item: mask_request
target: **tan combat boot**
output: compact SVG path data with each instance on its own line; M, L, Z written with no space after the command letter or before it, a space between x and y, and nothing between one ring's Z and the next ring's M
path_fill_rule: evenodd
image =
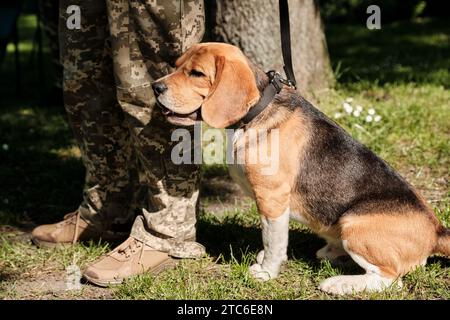
M147 272L158 273L162 271L175 266L178 261L170 257L167 253L155 250L142 242L130 236L128 239L112 251L95 262L86 269L83 273L84 278L90 282L103 287L120 284L127 278Z
M32 232L31 239L33 243L40 247L47 247L51 248L61 246L71 245L79 241L84 241L92 239L95 240L102 239L108 241L123 239L128 235L127 233L103 232L91 225L81 218L79 212L75 211L64 216L64 220L60 222L52 224L37 226Z

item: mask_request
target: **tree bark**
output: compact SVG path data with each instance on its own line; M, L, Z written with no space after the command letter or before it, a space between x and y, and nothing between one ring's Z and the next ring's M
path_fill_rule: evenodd
M206 0L207 20L207 37L212 41L218 41L230 43L239 46L248 57L265 71L274 69L282 73L283 67L280 38L278 0ZM289 4L292 54L293 65L298 87L301 93L308 97L312 97L312 93L328 87L333 83L333 79L325 36L317 1L313 0L290 0Z

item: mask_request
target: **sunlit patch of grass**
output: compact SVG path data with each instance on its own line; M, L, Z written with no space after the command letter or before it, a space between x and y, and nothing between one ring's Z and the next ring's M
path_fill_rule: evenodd
M53 149L50 151L51 153L56 155L63 159L70 158L79 159L81 158L81 154L80 149L76 146L68 146L70 147L63 148Z
M442 209L438 208L435 209L435 212L437 216L445 227L450 228L450 198L447 198L445 202L444 202L442 206L443 207Z
M383 117L379 123L366 123L363 118L356 118L350 115L335 120L345 128L357 139L362 142L398 169L412 167L419 168L425 166L432 170L433 174L439 176L445 173L450 165L450 112L450 92L439 85L427 85L405 84L377 86L367 86L356 84L350 87L321 96L319 104L321 109L331 117L337 112L342 112L342 104L348 97L352 97L355 101L354 105L359 104L366 109L373 108Z
M68 265L75 264L82 268L88 263L92 262L101 255L107 252L111 248L107 243L93 242L62 248L50 249L38 248L30 243L20 241L16 242L12 242L7 237L3 236L0 239L0 273L15 277L25 278L29 277L33 278L38 277L41 272L48 272L52 271L65 270Z

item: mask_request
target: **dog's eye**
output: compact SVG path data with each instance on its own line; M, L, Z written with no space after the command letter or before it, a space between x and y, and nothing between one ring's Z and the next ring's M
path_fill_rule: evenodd
M189 72L189 76L194 77L204 77L205 75L205 74L197 70L194 69Z

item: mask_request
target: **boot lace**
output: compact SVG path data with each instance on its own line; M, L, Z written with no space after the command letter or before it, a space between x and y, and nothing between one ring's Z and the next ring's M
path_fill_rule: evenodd
M59 223L62 225L75 223L74 218L79 215L77 210L74 212L69 213L65 215L64 214L63 220Z
M141 249L140 255L140 259L139 260L141 259L143 251L144 251L144 244L139 241L135 239L133 239L126 247L118 249L118 253L125 256L127 258L131 257L131 255L135 253L140 249Z
M77 211L70 213L66 214L63 219L64 220L60 222L59 225L62 226L69 224L75 224L75 228L73 237L72 242L72 244L75 244L77 242L78 238L78 234L80 222L80 213L77 209Z

